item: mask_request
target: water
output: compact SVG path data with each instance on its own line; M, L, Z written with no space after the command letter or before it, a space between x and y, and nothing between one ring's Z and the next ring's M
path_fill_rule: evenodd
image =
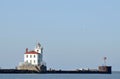
M120 73L113 73L111 74L0 74L0 79L120 79Z

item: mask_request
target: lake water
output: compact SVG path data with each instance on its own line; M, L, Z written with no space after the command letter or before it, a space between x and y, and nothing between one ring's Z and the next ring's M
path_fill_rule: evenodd
M0 79L120 79L120 73L113 73L111 74L0 74Z

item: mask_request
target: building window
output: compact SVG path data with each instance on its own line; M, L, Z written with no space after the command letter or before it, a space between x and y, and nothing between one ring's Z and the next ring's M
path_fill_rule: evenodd
M28 58L28 55L26 55L26 58Z
M28 60L25 61L28 63Z
M32 55L30 55L30 58L32 58Z
M34 57L35 59L35 54Z

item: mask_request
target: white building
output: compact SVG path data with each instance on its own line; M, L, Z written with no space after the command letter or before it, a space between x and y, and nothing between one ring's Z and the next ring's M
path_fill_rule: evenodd
M42 48L40 43L38 43L35 47L35 49L31 51L28 51L28 48L26 48L26 52L24 54L24 63L29 63L33 65L38 65L36 66L42 65L43 52L43 48Z

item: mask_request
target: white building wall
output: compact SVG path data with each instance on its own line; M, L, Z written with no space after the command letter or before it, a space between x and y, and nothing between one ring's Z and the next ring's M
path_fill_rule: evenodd
M32 64L33 65L38 65L39 64L38 61L38 54L24 54L24 62L27 62Z

